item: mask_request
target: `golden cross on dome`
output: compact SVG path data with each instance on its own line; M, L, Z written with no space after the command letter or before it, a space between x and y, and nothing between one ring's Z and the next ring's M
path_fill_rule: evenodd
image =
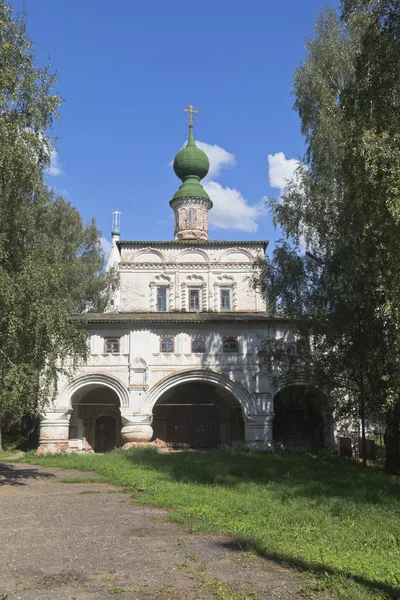
M191 104L190 103L189 107L184 109L184 112L189 113L189 127L193 127L194 122L193 121L193 115L196 115L200 112Z

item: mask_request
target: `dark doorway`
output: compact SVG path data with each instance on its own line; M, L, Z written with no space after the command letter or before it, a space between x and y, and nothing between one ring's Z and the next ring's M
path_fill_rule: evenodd
M307 452L320 449L325 445L324 432L324 421L323 412L325 408L325 396L316 389L305 386L288 386L279 392L274 399L274 407L273 438L278 447L288 450L300 452Z
M199 382L179 385L165 393L155 406L153 423L154 437L161 439L173 447L213 448L225 443L244 442L244 425L241 408L235 399L226 391L216 386Z
M101 416L96 419L95 428L95 452L99 452L101 453L110 451L116 447L116 421L114 417L110 416Z
M114 391L105 386L93 385L89 385L77 390L72 399L73 410L70 421L69 436L71 440L84 440L85 447L88 446L96 452L106 452L116 447L120 446L122 442L120 432L122 427L118 396Z
M215 405L200 405L170 407L170 411L167 411L166 418L167 439L170 444L183 444L200 448L215 447L220 444L220 415Z

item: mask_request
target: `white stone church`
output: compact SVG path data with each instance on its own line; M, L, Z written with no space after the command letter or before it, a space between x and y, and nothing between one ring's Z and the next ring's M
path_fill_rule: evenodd
M125 241L120 239L119 223L117 218L112 232L112 247L109 266L117 266L120 277L119 288L107 313L79 315L79 319L90 334L90 354L87 363L69 377L60 378L57 397L41 419L39 452L104 452L120 446L153 443L172 448L212 448L224 444L265 451L277 446L298 450L308 450L331 442L332 434L327 398L315 388L313 401L307 409L304 398L311 393L309 387L285 380L278 384L258 365L258 349L264 336L284 337L287 333L287 323L268 316L264 298L251 284L254 260L263 258L267 244L263 241L211 241L208 234L208 212L214 205L200 182L208 173L209 163L207 155L196 146L190 121L188 144L175 158L174 171L183 182L170 202L175 218L173 241Z

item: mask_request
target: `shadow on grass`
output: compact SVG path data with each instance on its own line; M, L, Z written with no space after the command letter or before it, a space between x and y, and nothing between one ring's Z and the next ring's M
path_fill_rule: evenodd
M400 478L390 478L378 469L370 468L365 469L358 463L332 455L299 455L287 453L261 454L254 454L228 449L222 449L205 453L188 452L170 453L161 453L152 448L126 451L126 460L146 468L161 472L172 480L178 482L218 485L233 488L244 483L254 482L260 485L278 484L291 489L294 496L316 499L320 497L333 496L359 503L381 504L383 502L393 502L393 498L400 499Z
M22 469L10 464L4 463L0 463L0 486L4 485L19 486L27 485L28 481L33 479L40 480L44 480L53 479L55 476L49 473L44 473L35 469Z
M234 543L230 542L221 542L220 545L229 549L241 552L245 549L254 551L260 556L279 565L293 567L301 571L314 574L320 576L327 576L339 577L362 586L370 592L378 592L386 594L388 598L395 599L400 599L400 590L398 585L396 587L386 583L372 580L365 577L356 575L342 570L333 568L325 564L319 563L312 563L277 553L268 553L263 550L262 544L252 538L243 536L237 536Z
M28 452L28 451L36 449L38 444L38 437L34 435L27 437L17 433L12 435L10 434L5 434L3 437L3 447L5 451L15 451L16 454L19 451Z

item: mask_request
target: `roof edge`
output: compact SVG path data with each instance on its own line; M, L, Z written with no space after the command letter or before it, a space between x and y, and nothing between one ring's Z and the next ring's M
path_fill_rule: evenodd
M191 313L187 312L181 313L176 312L166 313L140 313L129 312L125 313L87 313L80 315L72 315L71 320L85 324L95 323L99 324L104 323L155 323L159 324L172 323L220 323L257 322L262 323L283 321L285 322L294 320L287 317L277 317L261 313L219 313L215 312L203 313Z
M126 245L133 245L137 246L141 245L148 246L170 246L174 245L181 246L189 245L208 246L239 246L262 245L265 251L268 246L269 241L262 240L246 241L204 240L195 239L191 240L185 239L186 240L157 241L153 240L149 241L125 240L119 240L116 245L119 247Z

